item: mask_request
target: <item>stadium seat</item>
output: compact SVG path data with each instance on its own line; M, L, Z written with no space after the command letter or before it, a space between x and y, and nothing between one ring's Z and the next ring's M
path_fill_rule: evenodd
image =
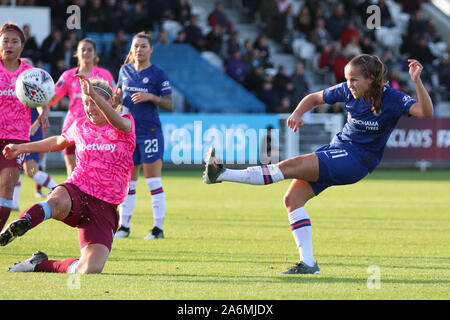
M238 83L221 70L212 64L190 45L184 44L173 44L165 45L155 44L155 49L152 55L152 62L164 69L168 75L173 87L177 89L186 99L190 106L197 112L256 112L260 113L265 111L265 105L252 94L246 90Z

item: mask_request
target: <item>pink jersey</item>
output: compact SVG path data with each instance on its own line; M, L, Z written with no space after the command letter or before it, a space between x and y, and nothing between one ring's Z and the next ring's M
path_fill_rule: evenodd
M66 182L74 184L82 191L101 200L114 204L119 204L123 202L127 194L127 185L130 179L133 166L132 156L136 145L136 141L134 120L130 114L125 114L121 116L131 119L132 125L132 130L127 133L118 130L108 123L101 127L95 125L86 117L77 120L61 135L69 142L75 142L76 146L76 166L73 172Z
M55 96L64 97L67 93L70 101L67 114L63 125L62 132L66 131L76 119L83 118L85 117L84 109L81 97L81 88L79 80L75 75L77 73L78 67L65 71L60 77L55 86ZM94 66L87 78L101 78L105 80L114 88L115 85L114 80L111 74L108 70L95 66Z
M31 115L30 108L21 103L17 98L15 92L15 84L18 77L22 72L33 67L21 60L18 68L15 72L11 72L4 68L0 57L0 139L13 139L30 141L29 133L31 122Z

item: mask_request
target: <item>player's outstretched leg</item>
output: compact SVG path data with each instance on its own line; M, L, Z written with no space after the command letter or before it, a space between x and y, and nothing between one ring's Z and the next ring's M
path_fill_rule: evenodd
M22 262L19 262L15 264L10 268L9 268L8 272L34 272L35 270L36 265L37 265L47 260L48 260L48 256L44 252L38 251L38 252L33 254L30 258Z
M239 170L226 169L223 164L218 163L216 156L215 148L211 147L208 152L205 161L205 170L203 173L203 182L210 184L219 183L223 181L228 181L256 185L264 185L274 183L283 180L284 178L283 174L277 164L264 165L248 167L247 169Z

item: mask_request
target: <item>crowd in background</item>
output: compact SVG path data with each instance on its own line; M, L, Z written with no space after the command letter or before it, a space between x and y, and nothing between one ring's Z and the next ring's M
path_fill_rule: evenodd
M152 31L156 43L188 43L200 51L212 51L222 59L224 71L258 97L266 106L267 113L291 112L298 102L310 89L304 75L305 61L297 61L294 74L287 74L283 67L273 65L268 39L277 40L287 54L292 52L291 42L297 38L307 39L314 45L319 55L315 63L318 70L333 74L333 82L345 81L343 73L345 64L354 56L362 53L379 54L389 71L387 79L392 87L407 92L412 92L405 80L399 77L399 72L407 70L406 56L418 59L425 67L423 76L426 87L434 99L432 75L438 75L439 85L447 92L450 88L450 43L445 54L436 58L427 45L441 40L438 34L433 20L424 17L420 9L421 1L403 1L403 9L411 15L407 31L403 36L399 54L379 45L375 40L374 31L365 27L366 9L372 2L368 0L324 1L306 0L296 13L291 0L242 0L243 13L258 22L260 33L255 39L243 39L236 27L223 10L223 2L217 2L207 18L208 31L204 32L199 23L199 17L193 14L188 0L162 0L140 1L116 0L17 0L15 5L46 6L51 7L52 31L39 47L29 26L23 26L27 41L22 56L32 58L36 65L48 69L54 79L58 79L62 72L77 65L73 55L79 40L90 33L109 33L114 35L109 48L100 54L100 66L108 68L115 77L129 49L131 35L143 30ZM66 7L72 4L78 5L83 13L80 30L67 30L66 25ZM381 10L381 24L390 28L395 25L384 0L377 3ZM172 39L161 27L166 20L177 21L182 27ZM317 107L316 112L340 113L344 111L341 105ZM275 76L265 72L268 68L277 69ZM0 5L9 5L9 0L0 0Z

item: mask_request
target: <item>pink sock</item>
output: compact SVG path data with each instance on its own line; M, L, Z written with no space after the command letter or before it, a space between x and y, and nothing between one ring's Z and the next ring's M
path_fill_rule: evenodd
M41 263L36 265L35 268L35 272L50 272L63 273L67 273L68 268L72 265L72 263L79 259L77 258L67 258L69 259L61 260L46 260Z

